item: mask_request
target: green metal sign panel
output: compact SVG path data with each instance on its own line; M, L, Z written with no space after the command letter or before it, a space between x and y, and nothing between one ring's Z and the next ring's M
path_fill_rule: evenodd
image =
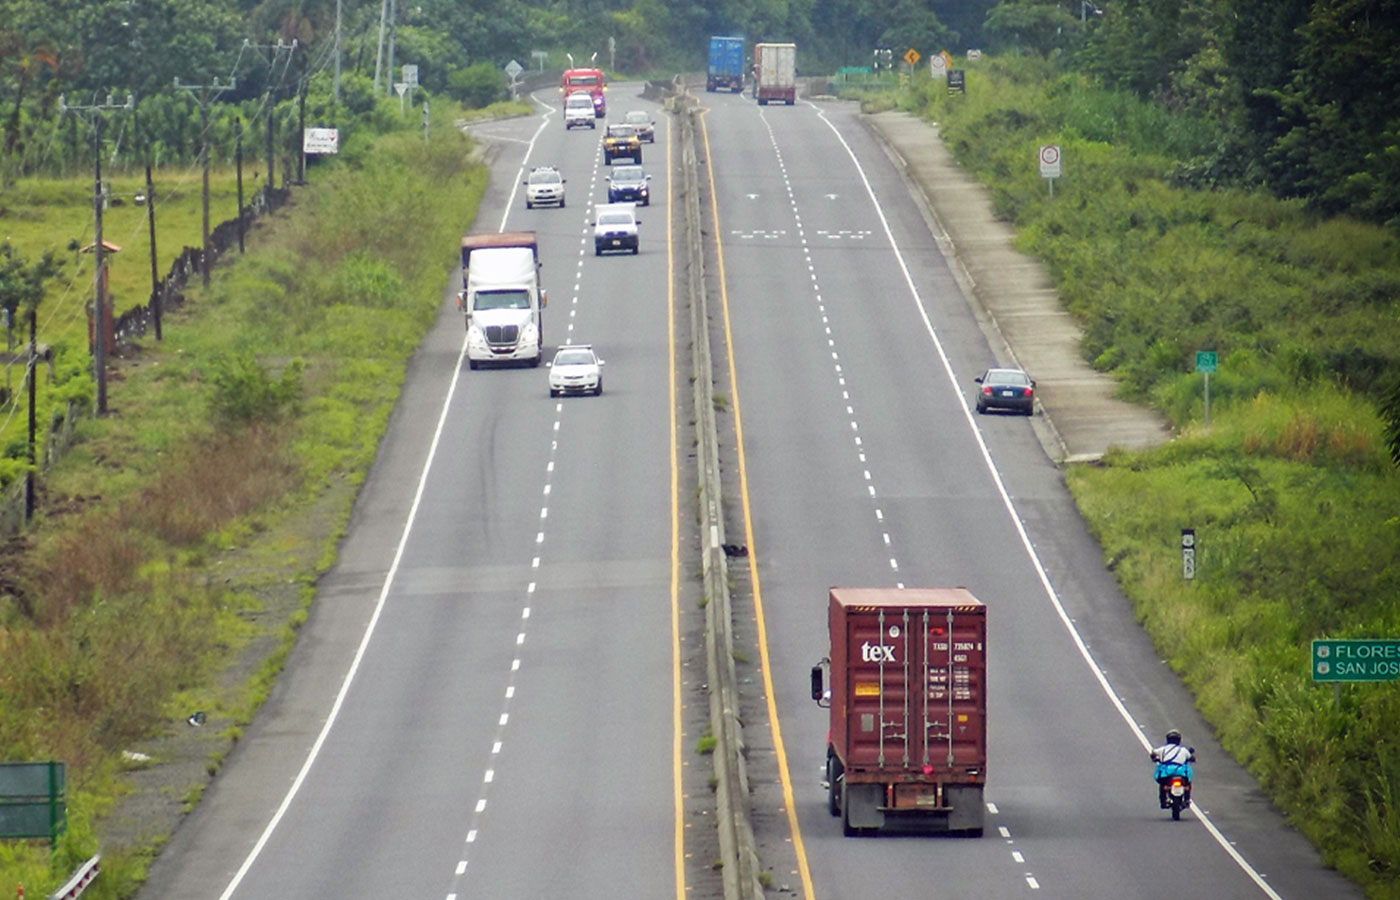
M1351 639L1347 640L1313 640L1312 645L1312 676L1314 681L1327 682L1364 682L1393 681L1400 677L1400 639Z
M1217 371L1217 353L1214 351L1196 351L1196 371L1199 373L1213 373Z
M47 838L55 842L66 826L66 806L65 801L66 771L63 763L50 761L34 763L0 763L0 838Z

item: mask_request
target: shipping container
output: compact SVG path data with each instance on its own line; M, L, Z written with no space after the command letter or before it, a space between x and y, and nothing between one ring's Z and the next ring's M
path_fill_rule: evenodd
M742 91L744 78L744 57L745 39L740 36L711 36L709 46L706 91L712 92L722 88L738 93Z
M987 755L986 730L986 607L963 587L914 589L832 588L829 593L830 690L822 690L822 665L812 669L812 697L831 708L827 770L830 812L842 819L844 833L912 830L963 833L980 837L983 826Z
M796 92L795 71L795 45L790 43L761 43L755 45L754 73L755 77L754 96L760 106L772 102L779 102L794 105Z

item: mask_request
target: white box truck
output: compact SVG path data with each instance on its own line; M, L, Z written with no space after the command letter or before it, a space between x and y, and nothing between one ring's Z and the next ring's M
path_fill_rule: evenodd
M525 362L538 367L542 357L542 310L547 304L547 295L540 285L537 234L531 231L467 235L462 239L461 252L464 290L459 294L459 306L463 310L468 334L467 353L470 369L476 369L485 363Z
M795 102L796 91L795 74L795 45L791 43L760 43L755 45L754 74L755 78L754 95L759 105L765 105L771 102L781 102L792 106Z

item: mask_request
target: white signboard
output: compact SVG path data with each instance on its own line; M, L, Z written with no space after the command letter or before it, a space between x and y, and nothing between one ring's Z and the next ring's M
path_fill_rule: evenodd
M969 49L966 53L967 60L977 60L982 58L982 52L978 49Z
M409 84L402 82L398 82L394 84L394 88L398 95L402 98L404 97L409 87Z
M405 84L409 86L418 86L418 65L414 64L406 64L402 66L402 79Z
M338 153L338 128L306 128L303 133L303 152L309 155L316 154L334 155Z
M1038 155L1041 175L1045 178L1061 178L1061 160L1060 147L1056 145L1043 145L1039 147Z
M513 82L523 72L523 68L516 60L512 59L504 68L505 73Z
M941 54L933 54L930 58L930 73L933 78L946 78L947 68L947 59Z

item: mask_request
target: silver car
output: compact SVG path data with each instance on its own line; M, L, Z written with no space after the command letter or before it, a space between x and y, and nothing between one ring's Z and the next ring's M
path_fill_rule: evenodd
M532 169L526 181L525 203L527 210L542 205L553 205L561 208L565 207L565 180L554 166L540 166Z

